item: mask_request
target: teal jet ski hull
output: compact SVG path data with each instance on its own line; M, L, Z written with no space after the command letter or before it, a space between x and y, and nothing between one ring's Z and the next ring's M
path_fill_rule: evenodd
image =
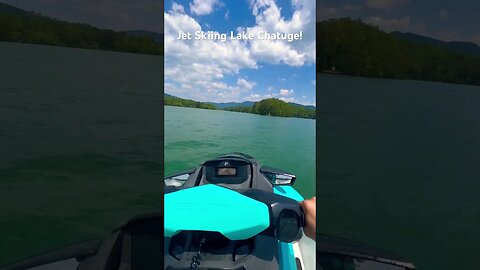
M285 171L260 165L255 159L243 154L235 153L205 162L197 168L173 175L165 178L166 188L165 201L165 233L166 241L165 250L172 251L166 257L166 269L186 269L199 249L202 258L201 265L207 269L271 269L288 270L301 269L305 263L299 247L295 248L301 237L306 238L303 234L300 226L296 227L287 222L283 228L292 227L291 233L285 229L279 230L281 215L278 209L281 202L298 208L298 212L303 213L298 203L304 199L292 186L296 176ZM310 248L310 269L314 269L315 253L314 241ZM298 214L298 224L303 223L303 215ZM281 234L290 235L283 239ZM241 256L236 255L240 253L246 253ZM192 246L189 242L196 242ZM212 246L206 246L213 242Z

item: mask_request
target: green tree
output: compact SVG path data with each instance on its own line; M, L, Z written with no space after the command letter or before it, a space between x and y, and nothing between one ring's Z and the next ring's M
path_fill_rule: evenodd
M31 13L9 14L0 14L0 41L18 42L70 47L107 50L146 54L159 55L163 54L163 44L158 43L148 37L132 37L123 32L117 32L110 30L102 30L86 24L75 23L71 23L54 19Z
M343 18L317 22L317 71L334 71L348 75L401 79L408 79L438 81L447 82L480 85L480 58L473 56L459 53L445 48L432 45L425 45L401 39L382 31L377 27L366 24L359 20L353 20L349 18Z

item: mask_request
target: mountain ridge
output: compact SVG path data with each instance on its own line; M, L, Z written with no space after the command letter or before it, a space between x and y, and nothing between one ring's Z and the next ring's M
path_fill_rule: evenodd
M476 56L480 56L480 46L473 42L463 41L444 41L430 37L409 32L394 31L389 33L391 35L397 38L417 43L422 44L433 45L453 50L460 53L470 54Z
M117 32L123 32L132 37L147 37L152 38L155 42L160 43L164 43L164 34L156 32L143 30L122 30ZM45 16L39 13L22 9L11 5L0 2L0 14L19 15L37 15L49 18L52 18L48 16ZM94 27L103 30L104 29L91 25ZM73 21L68 23L74 23Z
M225 103L218 102L220 103L214 102L204 102L202 103L210 104L215 106L219 109L223 109L237 107L248 107L252 106L257 102L253 101L244 101L242 102L223 102ZM293 106L302 107L308 109L316 109L316 107L312 105L305 105L292 102L285 102ZM164 93L165 96L176 98L181 98L167 93Z
M14 6L9 5L2 2L0 2L0 14L20 15L31 15L35 14L34 12L26 11L22 9L18 8Z
M443 43L434 39L408 34L401 38L382 30L377 26L364 22L359 19L355 20L348 18L341 18L317 22L317 36L322 36L322 42L317 42L317 58L316 62L317 72L341 74L349 76L358 76L389 79L430 81L472 85L480 85L480 56L465 52L465 47L469 50L477 48L475 44L460 42L448 43L455 46L457 50L438 45ZM406 36L417 41L406 40Z
M117 31L99 28L89 24L72 22L58 19L42 15L39 13L26 11L0 2L0 41L24 43L76 48L91 49L155 55L163 55L163 36L145 31L133 31L130 36L124 31ZM162 42L155 41L151 36L154 36Z

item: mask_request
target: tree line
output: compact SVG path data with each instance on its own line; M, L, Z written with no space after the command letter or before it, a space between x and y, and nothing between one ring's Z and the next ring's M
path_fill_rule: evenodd
M398 79L407 79L436 81L465 84L480 85L480 58L475 56L461 53L442 47L433 45L416 43L412 41L401 39L382 31L377 27L365 23L360 20L353 20L349 18L343 18L317 22L317 72L333 72L348 75Z
M112 30L105 30L94 27L87 24L77 23L72 23L43 16L35 13L15 14L0 14L0 41L28 43L67 47L106 50L156 55L163 55L163 44L155 42L151 37L137 37L129 36L124 32L116 32Z
M253 106L233 107L227 108L224 110L232 111L248 113L252 113L262 115L267 115L283 117L307 118L311 119L315 119L316 113L316 109L311 109L296 105L290 104L281 100L273 98L270 98L255 102Z
M278 99L270 98L255 102L253 106L226 107L222 110L230 111L274 116L285 117L305 118L315 119L316 110L297 105L290 104ZM217 110L219 108L213 104L196 101L192 100L180 98L165 94L164 97L164 104L167 106L173 106L186 107Z
M169 106L174 106L185 107L196 108L207 109L216 110L217 108L215 105L207 103L195 101L194 100L184 99L176 97L169 95L164 95L164 105Z

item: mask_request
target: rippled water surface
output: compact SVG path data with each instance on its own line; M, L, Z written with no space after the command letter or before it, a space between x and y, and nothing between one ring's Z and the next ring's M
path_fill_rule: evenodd
M162 134L162 93L163 76L162 72L163 58L151 56L0 42L0 229L2 237L0 244L0 265L21 258L70 243L105 235L114 227L136 214L158 210L162 207L161 202L163 141Z
M169 174L196 166L202 162L230 152L242 152L253 156L263 164L286 170L296 175L297 179L294 186L305 198L315 196L315 121L310 119L285 118L233 112L165 106L165 174Z
M320 74L317 78L320 114L317 120L319 136L317 141L319 163L318 172L318 225L321 232L354 239L387 249L414 262L419 269L480 269L480 263L478 259L480 238L480 141L480 87L429 82L384 80Z

